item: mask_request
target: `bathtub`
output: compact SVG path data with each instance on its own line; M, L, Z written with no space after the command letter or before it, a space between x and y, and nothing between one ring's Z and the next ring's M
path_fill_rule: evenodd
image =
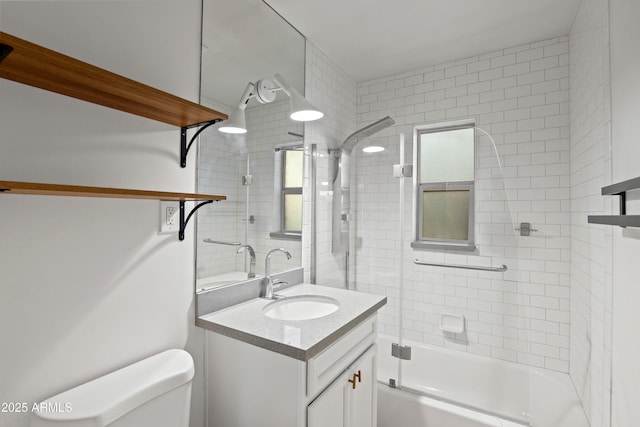
M404 344L412 347L412 359L402 363L402 390L388 387L389 378L398 379L398 359L391 357L391 347L392 337L380 335L378 339L378 377L379 381L378 416L378 427L465 427L512 427L526 425L537 427L589 427L588 423L568 375L467 353L405 340Z
M233 271L225 273L201 278L196 280L196 292L208 289L222 286L226 285L230 283L247 280L248 276L248 273L243 271Z
M503 419L466 408L409 392L395 389L379 382L378 387L378 427L395 427L399 426L408 427L522 427L522 424Z

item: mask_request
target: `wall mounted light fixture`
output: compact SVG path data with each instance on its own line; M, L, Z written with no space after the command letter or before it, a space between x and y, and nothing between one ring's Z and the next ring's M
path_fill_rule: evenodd
M381 152L385 150L385 148L381 146L369 145L371 146L364 147L362 150L363 152L368 153L377 153Z
M289 97L290 99L290 118L295 121L313 121L322 118L324 114L316 108L300 94L297 90L287 83L283 76L279 74L274 74L274 80Z
M243 134L247 132L245 113L246 107L251 99L255 99L262 104L273 102L277 96L276 92L281 90L290 98L290 118L295 121L311 121L321 119L324 114L316 108L300 94L297 90L287 83L283 76L279 74L275 74L273 79L264 79L260 80L255 83L250 82L245 89L237 107L229 117L218 129L220 132L232 134Z

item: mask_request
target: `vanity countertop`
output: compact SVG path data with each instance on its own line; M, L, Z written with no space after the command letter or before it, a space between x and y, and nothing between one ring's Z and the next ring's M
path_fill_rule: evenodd
M215 332L300 360L305 361L316 355L347 333L386 304L386 297L382 296L316 285L300 284L286 289L277 293L284 296L307 295L318 295L325 296L338 300L340 307L336 312L320 318L295 321L288 321L269 318L263 314L263 307L273 301L260 298L253 299L209 314L196 317L196 325Z

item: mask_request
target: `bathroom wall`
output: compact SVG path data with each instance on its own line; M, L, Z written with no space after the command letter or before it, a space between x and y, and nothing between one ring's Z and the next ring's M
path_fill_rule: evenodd
M159 235L159 202L155 201L2 195L0 199L1 224L0 267L0 402L37 402L64 390L168 348L187 348L196 358L197 366L193 397L192 427L203 426L202 332L193 326L194 230L189 226L185 241L180 243L176 235ZM190 153L188 168L179 168L179 129L174 127L0 79L0 179L173 191L195 191L195 153ZM171 2L2 2L1 30L32 41L191 100L198 100L200 25L200 0ZM1 426L27 427L27 414L0 413Z
M588 214L611 214L613 199L600 196L600 188L611 183L611 159L609 131L610 122L609 27L608 2L601 0L583 0L573 25L570 36L571 166L571 348L571 376L592 426L609 426L611 368L612 265L612 227L587 224Z
M413 251L408 247L411 240L411 180L405 180L404 270L405 301L403 309L405 338L565 372L569 370L570 218L569 187L569 72L568 37L559 37L364 82L358 83L358 128L390 114L398 124L372 137L369 142L387 148L380 155L366 154L356 148L356 239L354 277L359 289L387 295L390 300L380 319L380 331L397 335L398 327L399 211L399 180L392 178L392 165L399 163L398 134L403 133L407 136L406 162L411 164L413 126L475 117L477 125L494 136L502 167L498 164L489 140L479 133L477 140L477 251L473 254L437 251ZM504 274L417 266L411 261L416 258L434 262L491 266L507 264L510 270ZM445 334L438 328L442 311L463 314L467 320L467 332L463 334ZM530 222L537 231L528 237L514 236L518 222Z
M638 281L638 260L640 256L640 231L636 228L623 229L612 226L613 240L613 354L612 358L613 376L612 426L627 426L636 425L640 416L640 408L637 402L640 394L640 368L638 361L640 342L636 328L640 321L638 306L640 299L640 289ZM640 176L640 145L638 139L638 116L640 112L640 54L638 48L640 37L637 19L640 14L640 4L635 0L610 0L612 119L613 170L612 179L614 183ZM640 215L640 198L636 189L629 197L628 214Z
M317 191L315 245L317 255L315 266L305 265L306 273L315 268L316 283L327 286L344 287L344 254L333 254L331 246L332 232L331 224L332 186L335 158L328 150L340 146L347 137L356 130L356 83L347 75L323 52L307 40L306 50L305 97L326 115L321 120L305 123L305 145L317 144L317 165L315 186ZM310 191L305 196L305 208L311 213ZM312 242L303 241L303 250L310 250ZM305 229L311 230L311 223L305 223ZM302 259L309 260L310 256ZM312 233L305 233L307 237ZM310 214L304 218L310 218Z

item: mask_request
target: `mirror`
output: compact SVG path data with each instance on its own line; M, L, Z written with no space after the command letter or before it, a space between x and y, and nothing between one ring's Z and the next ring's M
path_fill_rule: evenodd
M274 253L271 259L271 273L301 266L301 205L302 157L298 154L303 142L303 124L289 120L289 100L283 92L278 92L275 101L262 105L252 98L246 108L247 133L242 135L223 134L213 127L200 134L197 172L199 193L226 195L228 200L203 207L198 211L196 273L196 292L248 279L251 272L258 277L264 274L265 257L270 249L283 247L293 255L289 261L282 253ZM293 87L304 95L305 38L261 0L235 0L231 2L203 0L203 20L201 86L201 104L229 114L236 108L248 83L282 74ZM251 265L251 251L242 245L250 245L255 254L255 266Z

